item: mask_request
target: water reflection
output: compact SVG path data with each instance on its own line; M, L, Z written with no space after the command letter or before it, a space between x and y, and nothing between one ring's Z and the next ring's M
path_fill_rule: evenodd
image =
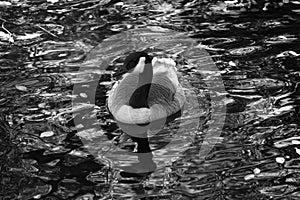
M0 95L1 165L1 196L11 199L30 199L91 198L96 196L100 198L123 198L210 199L240 199L299 198L298 185L299 175L299 144L298 140L299 124L299 24L299 1L256 1L243 1L208 2L196 1L174 1L165 3L150 1L146 4L141 1L120 1L85 1L47 1L24 2L14 1L6 3L1 2L1 8L6 9L1 14L0 49L1 91ZM188 65L183 58L178 60L182 66L178 71L183 74L183 79L200 91L195 91L202 106L200 113L183 119L183 130L189 130L191 118L200 118L201 124L194 141L187 148L183 156L175 159L166 167L159 169L147 177L120 177L112 163L103 157L95 159L87 150L78 136L82 135L93 140L94 136L105 135L109 142L116 138L115 144L102 149L103 153L115 147L132 150L134 145L131 141L121 137L121 132L109 115L105 107L105 99L98 98L94 105L88 104L79 104L73 107L71 103L76 98L87 99L89 92L87 85L102 76L96 94L103 97L112 85L111 76L116 67L122 62L121 58L108 64L107 71L93 66L97 59L84 64L85 71L78 74L84 60L94 56L89 51L108 37L133 28L138 28L146 25L157 25L187 34L196 41L196 45L209 51L219 70L227 91L223 93L208 94L207 88L215 77L215 72ZM204 161L199 155L207 124L212 123L206 115L213 105L215 109L227 104L226 120L221 136L212 139L218 142ZM180 51L183 46L174 46L161 38L160 42L173 51ZM80 122L74 125L74 118L88 120L90 125L88 130ZM74 83L82 85L82 89L77 96L72 93ZM210 105L209 96L219 98L219 104ZM98 120L92 121L88 119L95 116ZM160 142L162 138L153 138Z

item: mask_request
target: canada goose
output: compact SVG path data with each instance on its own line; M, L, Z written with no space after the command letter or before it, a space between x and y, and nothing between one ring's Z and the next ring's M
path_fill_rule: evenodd
M152 159L153 157L148 138L148 130L160 130L165 123L177 117L181 114L181 110L185 102L184 92L180 84L176 73L175 62L169 58L158 58L149 56L146 52L136 52L129 55L125 60L121 69L115 73L115 76L124 76L116 83L108 94L108 108L121 129L129 135L133 141L137 143L137 154L139 162L129 167L122 168L126 171L137 173L155 171L156 165Z
M121 71L116 73L118 75L125 73L120 81L115 84L108 95L108 108L111 113L117 122L129 125L135 124L136 125L148 124L158 120L165 119L181 110L184 104L185 100L184 92L178 80L175 63L171 58L153 58L145 52L136 52L129 55L125 60Z

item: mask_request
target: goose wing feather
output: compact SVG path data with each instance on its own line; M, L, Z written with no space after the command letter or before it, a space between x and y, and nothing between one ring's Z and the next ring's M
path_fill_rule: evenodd
M185 101L185 97L184 92L178 80L176 73L175 63L168 63L163 61L157 62L158 63L154 63L153 78L150 89L148 97L148 103L150 108L133 108L128 105L129 100L134 91L137 89L138 79L139 78L137 74L130 73L126 74L120 82L116 83L109 94L108 101L108 108L115 118L118 121L129 124L136 124L149 123L155 120L165 118L179 111L183 106Z

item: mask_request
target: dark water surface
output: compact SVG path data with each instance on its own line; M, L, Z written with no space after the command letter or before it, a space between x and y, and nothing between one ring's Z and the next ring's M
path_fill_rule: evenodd
M0 91L0 199L177 199L300 199L300 136L299 131L300 73L300 1L218 1L144 1L130 0L123 2L113 0L89 1L42 0L28 1L0 1ZM125 42L121 48L116 48L117 42L106 43L107 50L103 53L103 40L114 36L123 41L125 31L142 30L155 26L178 33L183 33L188 42L178 42L171 37L164 40L145 36L145 47L141 44L137 49L152 48L153 53L176 57L181 81L189 97L195 96L199 105L195 108L191 101L181 119L177 119L149 141L156 152L157 170L150 175L138 176L122 176L119 163L114 162L125 152L133 151L135 144L119 128L107 111L106 104L107 93L116 81L112 76L117 67L121 65L129 49ZM201 57L187 58L193 54L181 54L182 50L195 46L204 50ZM222 134L213 134L205 144L212 148L204 160L201 154L205 138L210 132ZM209 70L196 62L209 55L209 64L214 63L217 70ZM115 58L104 67L99 63L103 56ZM129 164L135 163L133 157L124 160ZM96 95L95 102L87 101L91 95ZM97 79L95 92L89 89ZM221 85L216 77L222 77ZM146 46L153 38L152 45Z

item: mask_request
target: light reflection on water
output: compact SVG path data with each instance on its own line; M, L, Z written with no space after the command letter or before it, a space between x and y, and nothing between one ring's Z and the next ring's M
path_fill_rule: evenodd
M23 199L47 197L51 199L85 197L96 195L100 197L129 198L155 197L169 199L240 199L299 198L298 186L299 174L299 140L298 136L299 128L299 31L296 1L280 5L256 5L228 3L205 3L175 1L165 7L133 1L117 4L98 5L94 2L84 3L74 2L45 3L40 7L29 2L19 5L16 1L14 7L7 7L7 11L0 18L16 20L4 23L4 27L15 35L38 32L40 36L32 35L26 39L17 36L13 44L9 44L9 35L4 29L1 39L0 79L1 131L1 162L3 186L0 195L14 200L18 194ZM83 61L93 57L97 50L89 51L99 44L103 39L142 24L157 25L186 33L210 53L221 73L226 92L213 94L220 98L219 104L211 105L206 88L209 81L213 81L215 77L202 69L183 65L179 70L183 79L198 90L193 91L199 96L201 125L192 143L180 157L166 167L160 168L148 177L128 178L120 177L110 161L102 157L98 161L84 148L78 134L92 139L98 135L106 135L107 140L101 142L107 143L115 139L115 145L102 149L103 153L117 147L132 150L135 146L126 138L121 138L122 133L106 110L104 97L113 84L111 76L116 67L122 64L122 58L117 59L104 70L93 66L97 59L85 64L85 71L78 73ZM225 104L227 108L226 119L221 136L213 139L218 141L204 161L198 156L210 118L208 114L211 108L217 108ZM101 74L101 78L97 89L95 106L88 104L72 105L72 100L80 98L85 99L89 94L88 88L77 95L72 94L74 82L86 87ZM51 35L33 24L39 24L26 13L18 12L26 9L30 14L49 21L42 26L45 30L50 27ZM89 121L90 125L88 130L81 123L74 124L74 118L89 120L96 116L98 120ZM181 126L188 130L192 116L183 119ZM180 51L182 47L160 40L175 51ZM153 142L164 142L164 137L157 137ZM70 16L64 13L73 5ZM84 9L95 5L98 10ZM61 31L61 23L64 27L64 32ZM176 122L170 128L176 128ZM201 73L208 73L205 78ZM120 54L113 51L111 55ZM161 154L168 153L162 149ZM47 7L50 13L44 12Z

